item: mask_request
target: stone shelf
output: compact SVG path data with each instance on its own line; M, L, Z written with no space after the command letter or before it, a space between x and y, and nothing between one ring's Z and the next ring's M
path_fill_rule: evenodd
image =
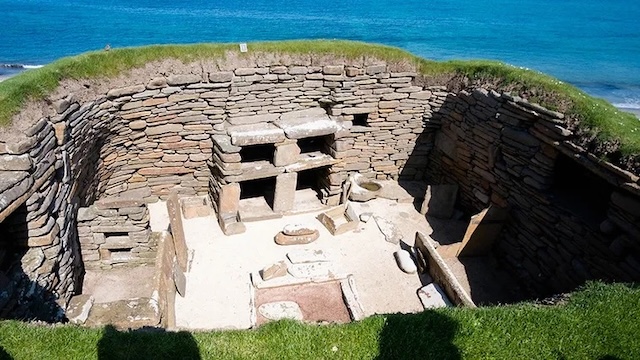
M335 164L338 161L331 156L318 151L315 152L305 153L300 155L299 161L293 164L284 167L284 171L288 173L295 172L327 166Z

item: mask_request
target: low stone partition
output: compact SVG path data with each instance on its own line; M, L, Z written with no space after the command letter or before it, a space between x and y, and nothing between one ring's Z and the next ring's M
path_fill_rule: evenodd
M92 206L78 209L78 236L81 248L82 259L86 269L96 268L105 269L123 266L133 266L145 264L154 264L156 256L157 246L150 235L149 212L147 207L142 199L132 199L116 197L98 200Z

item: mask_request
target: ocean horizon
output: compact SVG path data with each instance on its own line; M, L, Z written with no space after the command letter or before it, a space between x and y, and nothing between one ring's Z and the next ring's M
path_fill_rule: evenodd
M176 43L227 42L225 43L297 39L340 39L362 41L399 47L422 57L437 60L462 59L491 59L543 72L576 86L591 95L605 99L619 107L640 114L640 3L617 0L605 2L594 0L567 0L560 2L549 0L524 0L517 2L502 0L443 0L439 1L409 0L399 3L388 0L355 0L348 2L329 0L323 2L270 0L241 1L233 0L223 2L196 0L183 4L165 0L137 1L113 0L104 4L83 0L0 0L0 23L5 24L0 37L0 78L13 75L31 67L44 65L63 57L101 49L107 44L113 47L121 47Z

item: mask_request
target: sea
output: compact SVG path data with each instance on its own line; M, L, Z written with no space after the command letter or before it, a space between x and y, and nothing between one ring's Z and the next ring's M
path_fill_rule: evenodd
M59 58L92 50L103 49L108 43L112 48L154 44L220 42L244 42L292 39L346 39L396 46L423 57L437 60L458 59L496 59L513 65L547 73L582 89L593 96L604 98L621 108L640 112L640 1L629 0L294 0L104 0L0 0L0 78L49 63Z

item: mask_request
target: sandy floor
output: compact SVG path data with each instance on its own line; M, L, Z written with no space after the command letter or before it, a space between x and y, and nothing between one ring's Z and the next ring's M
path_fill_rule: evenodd
M405 274L397 266L392 254L401 247L385 241L374 220L361 224L357 231L333 237L316 218L318 212L263 221L246 223L247 231L242 235L224 236L213 216L184 220L185 234L190 253L190 268L187 274L186 298L176 298L176 324L178 328L201 329L246 328L251 327L252 293L250 274L278 261L285 259L287 252L296 249L320 249L329 255L336 270L343 275L353 274L360 299L365 315L400 312L405 313L423 311L416 293L422 284L418 276ZM363 203L352 203L357 213L370 212L384 217L401 229L405 242L412 246L416 231L432 232L425 218L417 212L412 204L398 204L391 200L378 199ZM288 223L306 223L320 231L320 239L308 245L280 246L274 243L273 236Z

